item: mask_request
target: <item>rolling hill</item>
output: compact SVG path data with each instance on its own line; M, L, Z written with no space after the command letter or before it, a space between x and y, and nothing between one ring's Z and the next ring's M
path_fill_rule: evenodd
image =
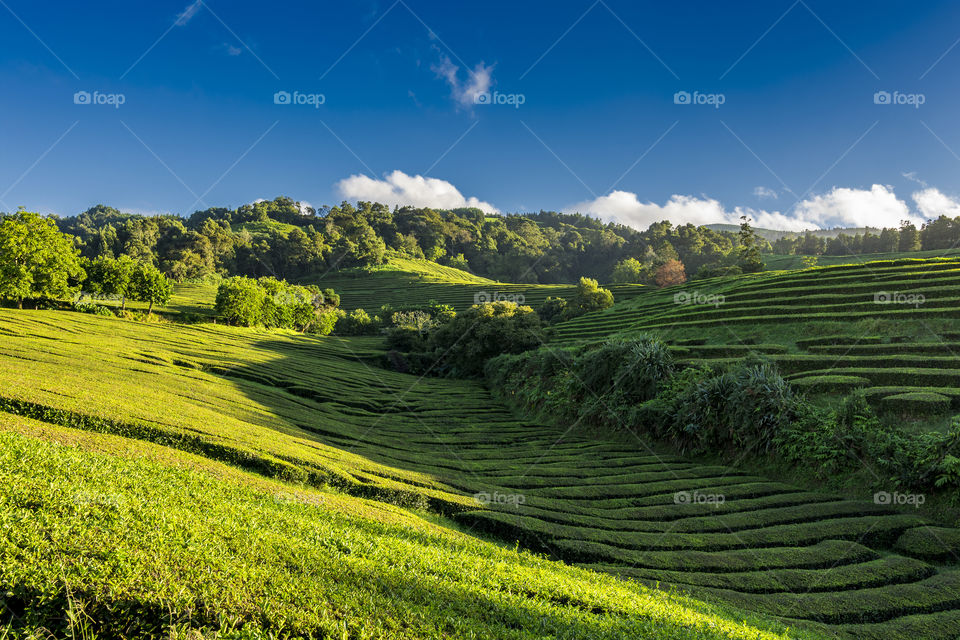
M152 325L66 312L0 310L0 419L4 482L0 484L0 516L19 525L5 529L0 576L9 590L5 603L19 615L7 622L19 634L32 625L53 623L124 637L202 627L234 638L274 630L367 637L661 637L955 637L960 631L960 575L933 555L909 557L898 540L920 538L928 547L954 534L915 514L777 482L728 467L693 463L648 444L519 421L475 382L418 378L379 368L383 354L377 340L325 338L206 325ZM694 595L694 601L647 588L657 584ZM511 550L515 542L554 561ZM695 499L699 495L723 495L722 504Z

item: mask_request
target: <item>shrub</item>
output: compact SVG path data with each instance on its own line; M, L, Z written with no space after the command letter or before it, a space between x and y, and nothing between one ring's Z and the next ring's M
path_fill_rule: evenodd
M349 313L343 315L336 324L335 332L339 335L355 336L370 335L376 334L380 330L381 324L379 316L370 316L365 310L358 308Z
M454 375L472 377L481 374L486 360L502 353L519 353L539 346L542 341L542 331L539 318L532 308L505 301L473 306L432 331L427 342L428 350L432 353L440 371Z
M886 396L882 399L880 405L882 412L887 414L910 415L930 415L947 413L951 405L951 398L932 392L908 392Z

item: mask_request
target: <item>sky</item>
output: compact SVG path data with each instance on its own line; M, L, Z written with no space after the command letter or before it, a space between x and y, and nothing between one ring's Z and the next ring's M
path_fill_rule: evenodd
M577 211L642 228L657 220L700 224L735 221L745 213L760 227L797 230L838 226L897 226L901 220L960 215L960 82L960 2L773 0L758 2L644 2L633 0L436 2L424 0L273 2L185 0L58 2L0 0L0 87L0 209L74 215L100 202L133 213L178 213L286 195L317 208L354 199L438 207L476 206L495 212Z

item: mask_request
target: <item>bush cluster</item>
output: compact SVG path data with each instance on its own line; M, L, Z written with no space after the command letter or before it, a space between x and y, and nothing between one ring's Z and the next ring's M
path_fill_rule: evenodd
M797 414L798 401L785 381L768 362L748 359L726 368L709 367L678 369L666 345L652 336L632 340L607 342L599 346L570 350L543 349L513 356L501 356L488 362L486 372L490 384L526 409L548 418L596 427L627 429L669 442L683 451L701 453L750 447L768 450L773 439Z
M322 291L315 286L298 286L270 277L256 279L239 276L223 280L218 287L215 307L218 314L229 324L244 326L261 326L269 328L286 328L319 333L325 335L330 333L336 323L336 307L339 303L339 297L330 289Z
M484 369L490 387L517 406L539 418L569 425L628 430L670 444L682 452L696 454L774 455L798 467L815 469L818 476L827 480L862 473L869 464L882 488L904 488L919 492L954 491L960 487L960 420L945 432L917 432L881 423L860 389L844 399L837 409L818 408L793 391L772 363L754 354L730 365L677 367L666 345L654 337L641 338L572 349L544 349L492 358Z

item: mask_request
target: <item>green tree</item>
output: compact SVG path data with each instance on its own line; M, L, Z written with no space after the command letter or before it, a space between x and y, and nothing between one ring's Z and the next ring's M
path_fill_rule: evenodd
M118 258L113 258L101 256L90 263L87 269L87 279L84 286L93 294L108 296L119 296L121 300L121 310L125 310L126 297L131 297L132 279L138 263L126 255L122 255Z
M744 273L755 273L763 270L765 266L762 258L761 251L755 232L749 223L749 218L745 215L740 216L740 230L738 234L739 246L738 265Z
M218 288L215 305L217 313L225 319L227 323L244 326L253 326L261 324L263 319L263 310L266 293L256 280L242 276L238 276L222 281Z
M569 303L568 312L574 315L580 315L594 311L608 308L614 304L614 299L613 295L610 291L599 286L598 282L593 279L581 277L577 286L576 293Z
M137 263L133 270L130 280L130 297L136 300L148 303L148 314L152 314L153 305L165 306L172 296L173 287L171 281L158 269L149 263Z
M15 214L3 216L0 220L0 298L16 300L18 308L22 308L24 298L65 298L73 294L85 274L80 262L79 253L74 247L73 238L59 231L55 221L32 212L20 211Z
M901 222L900 232L899 230L898 249L899 252L908 252L919 251L921 242L920 234L915 225L909 221L906 220Z
M531 307L518 305L512 302L496 302L474 305L431 332L428 343L433 353L430 369L459 376L477 376L481 374L485 363L488 358L504 353L517 353L534 348L542 343L541 323L538 316Z
M611 282L619 284L624 284L641 283L645 281L646 275L644 266L640 261L635 258L629 258L619 262L615 265L611 275Z

